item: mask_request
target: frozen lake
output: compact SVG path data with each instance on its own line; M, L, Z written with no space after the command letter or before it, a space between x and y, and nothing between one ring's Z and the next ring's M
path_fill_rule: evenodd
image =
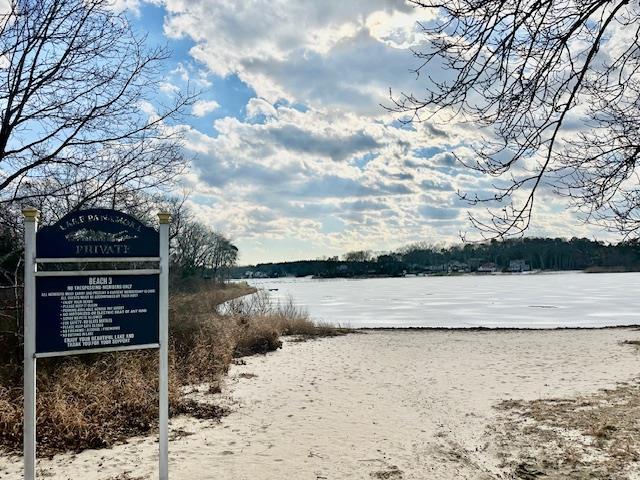
M247 281L258 288L278 290L270 292L273 298L282 302L291 297L296 305L306 308L314 319L353 328L368 327L437 327L466 328L470 327L517 328L594 327L630 325L640 325L640 273L587 274L578 272L508 275L387 278L365 279L334 279L320 280L305 278L257 279Z

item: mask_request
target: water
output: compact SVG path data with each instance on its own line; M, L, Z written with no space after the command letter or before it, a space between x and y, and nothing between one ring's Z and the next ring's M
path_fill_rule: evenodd
M562 273L507 275L356 279L332 279L320 280L307 278L259 279L248 281L257 288L278 289L270 293L276 300L283 301L290 297L296 305L306 308L314 319L353 328L368 327L438 327L461 328L476 327L509 328L601 327L640 324L640 273L588 274L577 272Z

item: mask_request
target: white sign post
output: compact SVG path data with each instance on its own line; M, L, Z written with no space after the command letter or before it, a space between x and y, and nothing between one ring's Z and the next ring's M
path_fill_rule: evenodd
M37 266L35 262L36 244L36 235L39 217L39 211L34 208L27 208L22 211L24 216L25 254L24 263L25 267L24 276L24 390L24 441L23 445L24 457L24 480L35 480L36 476L36 374L35 343L35 323L36 319L35 302L35 274Z
M158 213L160 226L159 233L126 214L112 210L96 209L74 212L64 217L57 223L38 232L39 210L27 207L23 210L25 231L24 320L24 480L36 480L36 358L101 352L159 348L159 480L168 480L168 294L170 213ZM80 269L75 271L59 270L38 271L38 264L87 264L109 262L157 262L158 268L144 268L104 270ZM104 232L95 238L79 239L79 233L91 231ZM103 320L105 305L119 314ZM74 312L76 298L83 306ZM88 314L90 322L81 321ZM75 315L66 315L70 308Z
M160 249L160 293L159 303L160 307L159 316L159 340L160 346L159 373L159 480L168 480L168 419L169 415L168 394L168 284L169 262L169 226L171 218L169 213L163 212L157 215L159 219Z

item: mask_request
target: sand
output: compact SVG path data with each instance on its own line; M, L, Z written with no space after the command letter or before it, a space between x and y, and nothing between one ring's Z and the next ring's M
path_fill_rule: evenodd
M529 400L589 394L637 377L640 355L633 347L618 344L621 340L640 339L640 332L630 329L599 330L470 332L466 331L376 331L304 342L286 342L282 350L262 356L245 358L246 364L233 366L222 393L214 398L231 406L233 412L218 423L182 417L171 420L170 469L174 479L302 479L483 479L510 478L498 455L494 432L500 412L493 407L503 399ZM119 478L157 478L156 438L139 438L111 449L62 455L38 461L42 478L100 480ZM21 479L19 457L0 457L0 479Z

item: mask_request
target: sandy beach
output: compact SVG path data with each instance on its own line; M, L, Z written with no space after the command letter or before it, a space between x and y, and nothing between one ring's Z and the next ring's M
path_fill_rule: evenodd
M193 393L202 401L215 401L229 406L232 412L219 423L180 417L171 420L170 468L173 478L180 479L391 479L484 479L511 478L520 453L519 440L504 441L505 410L495 408L501 401L570 398L595 394L602 389L633 381L638 375L640 356L634 347L619 342L640 339L640 331L625 329L543 331L374 331L304 342L287 341L281 350L265 355L248 357L232 367L221 394ZM137 438L111 449L59 455L51 459L39 459L40 477L73 480L151 479L157 476L156 438ZM0 456L0 479L21 479L21 458ZM640 478L629 469L620 478Z

